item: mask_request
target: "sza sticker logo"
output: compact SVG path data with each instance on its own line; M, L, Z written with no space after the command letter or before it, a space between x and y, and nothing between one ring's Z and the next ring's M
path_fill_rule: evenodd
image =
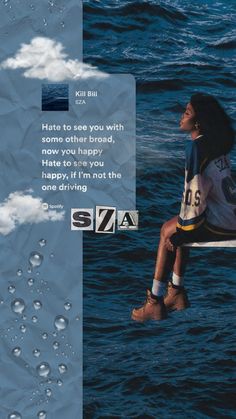
M116 207L96 206L95 223L95 233L115 233L116 213ZM82 230L94 230L94 213L93 209L89 208L71 208L71 230L75 231ZM118 210L118 230L138 230L138 211L134 210L132 211Z

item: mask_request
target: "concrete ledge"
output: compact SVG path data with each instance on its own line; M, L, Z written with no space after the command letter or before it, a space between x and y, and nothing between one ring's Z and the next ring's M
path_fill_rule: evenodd
M201 242L196 242L184 244L181 246L188 247L236 247L236 240L227 240L227 241Z

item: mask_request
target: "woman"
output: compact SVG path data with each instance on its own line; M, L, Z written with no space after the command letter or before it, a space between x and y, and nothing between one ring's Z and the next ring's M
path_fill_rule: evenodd
M189 306L187 295L183 285L183 277L189 254L189 249L180 245L191 242L227 240L236 239L236 187L231 176L229 153L233 147L234 141L234 132L229 118L217 100L211 95L197 93L192 96L180 121L180 129L191 134L191 139L188 143L186 149L185 186L179 215L164 223L161 230L152 289L147 291L147 299L143 306L132 311L132 319L138 321L166 319L168 310L183 309ZM166 294L166 287L169 275L173 269L173 275Z

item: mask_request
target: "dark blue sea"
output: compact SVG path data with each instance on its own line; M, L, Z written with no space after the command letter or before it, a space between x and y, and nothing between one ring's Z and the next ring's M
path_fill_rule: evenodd
M68 84L59 84L55 83L53 84L43 84L42 87L42 111L68 111L69 107L69 89Z
M92 64L109 73L133 73L137 82L137 207L140 213L140 226L137 232L118 232L114 235L84 234L84 418L104 419L132 418L139 419L194 419L217 418L228 419L236 417L236 288L235 283L236 249L218 248L191 249L190 261L185 276L185 282L192 306L187 310L170 314L167 321L138 324L130 320L131 309L144 301L146 288L151 285L154 271L156 253L161 224L179 213L184 178L184 145L188 139L178 128L181 114L191 95L198 91L215 94L231 117L235 120L235 72L236 20L235 1L189 1L184 0L162 1L84 1L84 61ZM233 175L236 180L236 148L231 157Z

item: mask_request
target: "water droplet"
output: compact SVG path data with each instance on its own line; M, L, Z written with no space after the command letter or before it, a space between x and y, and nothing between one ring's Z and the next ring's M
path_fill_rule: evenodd
M27 318L26 314L25 316L24 314L22 317L23 320L26 320Z
M9 4L10 0L3 0L3 4L6 6Z
M32 351L33 355L33 356L38 357L39 357L41 353L39 349L35 348L37 349L35 349Z
M78 321L80 320L80 317L78 316L76 316L75 320Z
M32 252L31 253L29 257L29 262L30 264L33 268L38 267L42 264L43 260L43 255L42 255L38 252L34 252L36 251Z
M55 338L57 336L57 332L54 331L52 334Z
M52 393L52 390L48 388L48 389L45 390L45 394L49 397L51 397Z
M55 317L54 324L55 328L59 331L63 330L67 328L69 321L68 323L68 319L63 316L59 315Z
M47 22L46 18L43 18L44 27L45 26L47 26Z
M21 348L20 347L16 347L12 349L12 354L17 357L19 357L21 353Z
M33 303L33 305L36 311L37 310L38 310L42 308L42 304L41 301L37 300L36 299Z
M47 243L45 239L40 239L39 242L40 247L44 247L46 244Z
M63 385L63 381L59 379L58 381L57 379L57 382L58 386L62 386Z
M32 286L34 284L35 280L33 278L29 278L27 282L29 286Z
M1 305L5 302L1 299L0 302Z
M33 316L32 319L33 323L37 323L38 319L37 316Z
M21 325L20 328L21 332L24 333L26 332L26 326L25 325Z
M8 419L22 419L22 418L21 414L15 411L16 412L13 412L8 415Z
M50 255L50 258L53 258L54 256L54 254L52 252Z
M31 267L28 267L27 271L28 273L32 273L32 271Z
M16 300L12 301L11 306L12 311L18 314L22 314L25 309L25 304L24 300L19 298L20 299L14 299Z
M22 269L18 269L17 272L17 276L22 276L23 272Z
M58 367L60 373L63 374L67 372L67 366L64 364L60 364Z
M39 376L47 378L51 371L49 364L45 362L44 362L40 364L36 367L36 370Z
M38 412L37 416L38 418L39 419L46 419L47 417L46 411L42 411Z
M48 337L48 335L45 331L42 335L42 337L45 341Z
M9 285L8 288L9 293L13 294L14 293L16 289L14 285Z
M65 22L63 21L60 23L63 28L65 27Z
M59 348L60 345L59 342L55 341L54 343L53 341L53 347L55 350Z
M52 382L51 378L50 380L49 378L47 381L48 384L51 384Z
M66 302L64 305L65 310L67 310L67 311L71 309L72 305L70 302Z

